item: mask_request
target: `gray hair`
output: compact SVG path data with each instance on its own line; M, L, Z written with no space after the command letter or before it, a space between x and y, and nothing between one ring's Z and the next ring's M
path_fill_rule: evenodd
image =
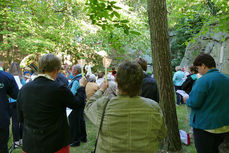
M73 64L72 70L76 70L80 75L81 71L81 66L78 64L74 65Z
M38 62L39 72L39 73L52 72L57 69L59 70L61 67L61 61L58 57L53 54L49 53L49 54L42 55L39 60Z
M90 74L92 75L89 75L88 80L90 82L95 82L96 80L96 76L94 74Z
M180 66L176 66L175 69L176 71L181 70L182 70L182 67Z
M108 81L108 85L109 84L107 89L105 91L103 95L104 96L110 97L109 98L109 99L115 96L117 96L116 90L117 92L117 86L116 82L112 81Z

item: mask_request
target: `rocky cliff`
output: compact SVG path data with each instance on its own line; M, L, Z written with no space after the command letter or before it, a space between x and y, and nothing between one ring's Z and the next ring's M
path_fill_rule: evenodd
M221 32L214 33L212 29L205 34L197 37L194 42L190 42L187 46L184 57L180 65L183 67L188 66L192 64L196 56L202 53L208 53L213 56L216 62L217 68L218 69L222 72L229 75L229 33Z

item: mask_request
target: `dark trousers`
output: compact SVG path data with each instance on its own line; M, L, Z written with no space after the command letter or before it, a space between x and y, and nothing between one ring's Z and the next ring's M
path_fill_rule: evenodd
M210 133L206 131L199 129L197 129L193 128L194 138L195 145L197 152L198 153L219 153L219 145L223 142L224 138L228 133L218 134Z
M178 93L176 93L177 103L176 101L177 105L184 104L183 97L183 96ZM175 91L180 90L181 90L181 86L175 86Z
M176 93L177 103L177 105L184 104L183 96L178 93Z
M86 125L84 117L84 109L82 108L78 108L80 109L73 110L69 116L70 129L71 129L72 142L77 143L81 141L85 141L87 138L86 129Z
M0 153L8 153L8 146L9 132L9 127L0 127Z
M15 141L19 141L20 138L21 140L22 136L20 134L21 132L19 124L17 117L17 103L15 102L11 103L9 103L9 113L11 118L12 116L12 127L13 139L14 143Z

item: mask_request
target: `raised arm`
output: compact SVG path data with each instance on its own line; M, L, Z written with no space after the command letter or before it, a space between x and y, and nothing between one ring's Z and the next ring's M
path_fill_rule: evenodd
M104 91L105 91L107 87L107 83L103 82L105 83L102 83L100 89L87 101L85 109L85 112L87 116L92 122L94 124L97 126L99 126L103 110L106 103L109 100L108 97L106 97L102 96Z

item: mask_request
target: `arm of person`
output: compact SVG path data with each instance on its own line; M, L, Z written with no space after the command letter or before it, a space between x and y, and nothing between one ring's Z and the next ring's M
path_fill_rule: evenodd
M99 90L87 101L85 108L85 113L86 115L94 125L99 126L102 114L105 104L108 100L108 97L101 96L103 95L103 91Z
M177 75L176 72L175 72L173 76L173 84L175 81L177 76L175 75Z
M102 96L107 87L107 83L102 83L102 84L99 90L87 101L85 109L85 112L87 116L91 121L94 125L99 126L102 114L103 111L106 103L109 100L108 97L104 97Z
M77 95L75 94L77 93L79 88L80 88L80 85L78 81L76 80L75 80L72 85L71 92L72 90L73 95Z
M73 96L73 99L72 100L68 100L67 103L67 107L74 109L81 107L84 107L85 103L86 97L85 87L87 83L86 78L82 78L79 82L79 87L77 92L74 96L72 95L71 91L66 88L68 90L67 93L68 95L69 93L70 98ZM77 82L79 81L74 81Z
M187 91L187 90L192 84L191 85L192 81L191 77L189 77L183 82L182 87L182 91L183 89L186 93Z
M79 91L75 94L77 95L73 95L71 91L70 90L66 88L64 92L65 92L65 97L66 95L65 101L64 99L66 107L73 109L74 109L84 106L85 100L86 98L85 87L81 87L77 90Z
M200 81L201 80L196 80L199 81L195 83L190 94L188 99L187 100L186 105L192 108L200 108L203 104L207 96L207 84Z

